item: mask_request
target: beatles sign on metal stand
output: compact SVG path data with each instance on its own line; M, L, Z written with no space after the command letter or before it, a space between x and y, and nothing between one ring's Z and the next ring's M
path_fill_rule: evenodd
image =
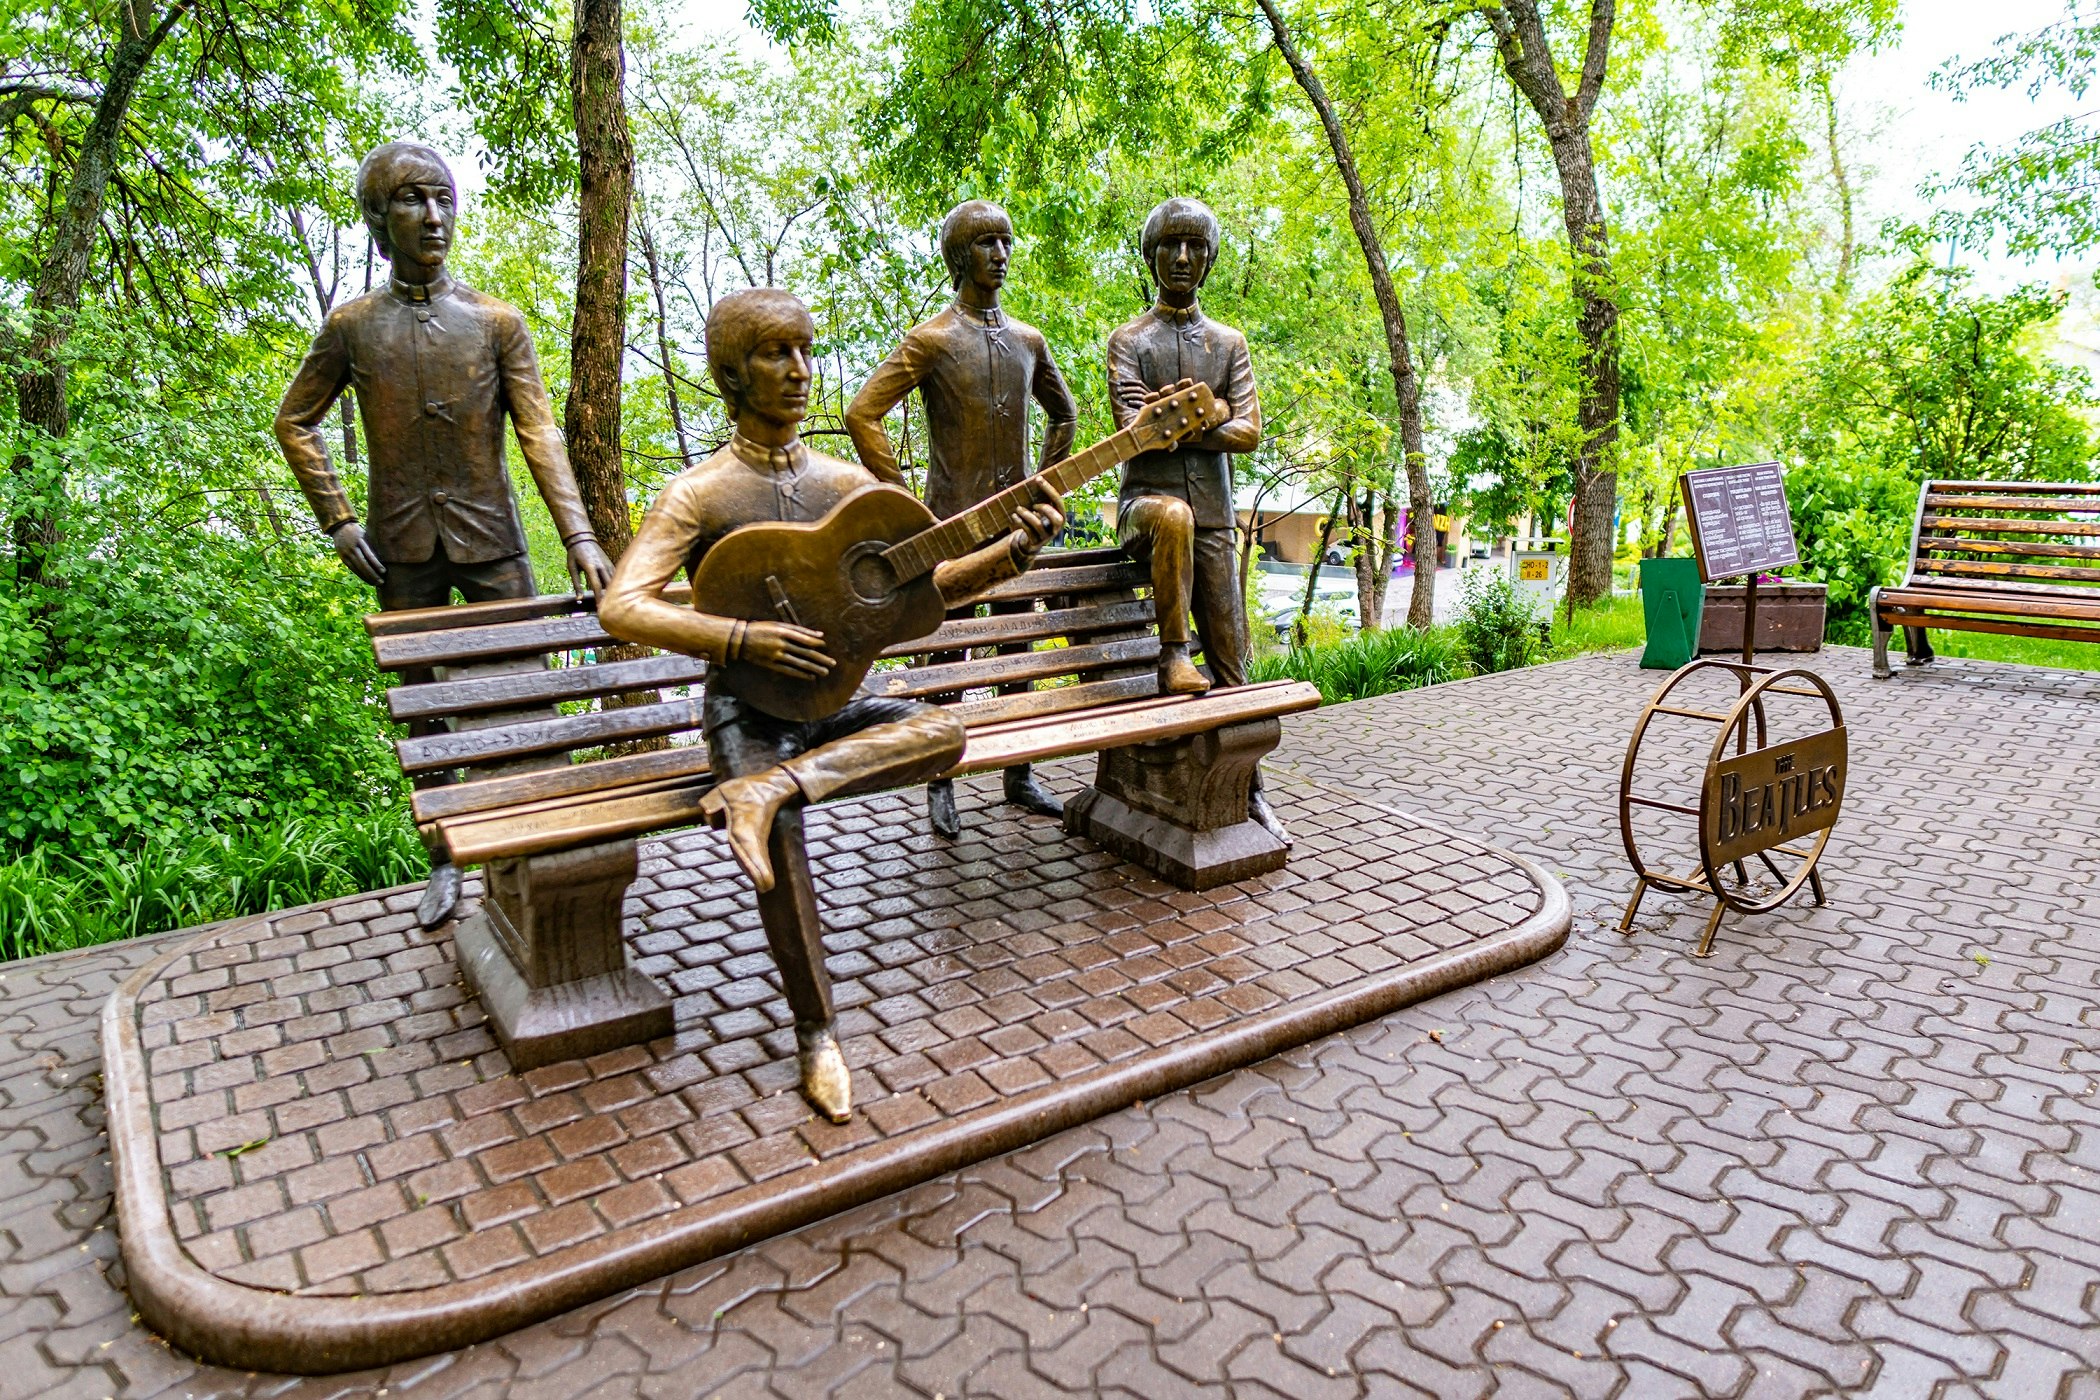
M1620 928L1627 933L1649 888L1708 895L1716 901L1696 954L1708 957L1721 918L1728 909L1752 915L1778 908L1807 885L1820 906L1825 894L1816 868L1841 808L1847 769L1847 738L1840 707L1827 682L1811 671L1753 664L1757 572L1799 562L1779 468L1776 463L1687 473L1680 481L1703 582L1743 574L1748 588L1741 660L1696 659L1672 674L1653 696L1632 733L1622 770L1619 812L1623 843L1638 881ZM1719 726L1707 751L1696 803L1634 792L1651 727L1664 718ZM1695 818L1699 868L1671 874L1645 860L1634 817L1642 810ZM1753 881L1748 864L1754 859L1771 879ZM1718 690L1723 699L1704 698L1702 690Z

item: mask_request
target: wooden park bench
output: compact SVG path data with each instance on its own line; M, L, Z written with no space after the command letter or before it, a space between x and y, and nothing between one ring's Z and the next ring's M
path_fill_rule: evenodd
M613 641L598 624L594 599L560 595L376 615L366 619L381 670L436 674L387 692L391 716L439 731L399 739L396 751L410 777L463 772L463 780L415 790L411 811L420 831L461 865L485 865L483 906L454 930L460 963L520 1068L671 1033L668 997L629 965L620 932L622 900L637 871L636 838L697 823L711 776L700 732L704 662L672 653L604 660ZM1247 790L1260 759L1280 741L1279 717L1318 705L1316 688L1287 680L1182 697L1156 694L1157 630L1143 572L1117 549L1046 552L1027 573L992 588L979 602L1027 609L952 618L932 635L885 653L894 660L869 675L872 691L944 702L965 724L969 740L952 777L1091 752L1100 754L1094 784L1067 802L1065 827L1189 890L1280 869L1288 848L1247 816ZM995 693L1022 680L1038 683L1031 692Z
M1888 640L1895 627L1905 629L1907 663L1922 666L1935 658L1926 633L1931 628L2100 642L2100 483L2044 483L1935 480L1926 482L1921 490L1908 573L1902 586L1874 589L1869 596L1876 678L1889 678Z

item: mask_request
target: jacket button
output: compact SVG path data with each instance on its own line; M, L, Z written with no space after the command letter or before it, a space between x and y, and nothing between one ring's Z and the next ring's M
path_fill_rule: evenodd
M448 493L442 490L433 491L431 498L434 504L442 505L446 503L448 499Z

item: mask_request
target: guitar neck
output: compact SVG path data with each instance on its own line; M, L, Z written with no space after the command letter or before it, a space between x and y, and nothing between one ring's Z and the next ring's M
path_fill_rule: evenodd
M1138 443L1127 428L942 522L884 551L884 556L895 571L899 584L915 579L943 562L966 553L1007 529L1014 511L1040 502L1035 482L1048 482L1061 496L1072 492L1136 453Z

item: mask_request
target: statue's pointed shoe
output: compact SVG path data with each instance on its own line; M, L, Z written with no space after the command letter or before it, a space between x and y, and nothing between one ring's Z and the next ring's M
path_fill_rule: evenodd
M850 1074L842 1051L831 1028L826 1026L807 1032L798 1029L798 1055L801 1091L812 1107L831 1122L842 1125L851 1118L851 1091Z
M1029 765L1021 765L1005 770L1003 780L1005 801L1009 804L1039 815L1061 819L1064 813L1064 803L1042 785Z
M420 927L426 930L434 929L450 919L460 900L462 877L459 866L447 861L432 867L426 887L417 907L417 920Z
M1190 660L1187 643L1169 643L1162 647L1157 669L1159 689L1162 694L1203 694L1211 688L1210 682Z

